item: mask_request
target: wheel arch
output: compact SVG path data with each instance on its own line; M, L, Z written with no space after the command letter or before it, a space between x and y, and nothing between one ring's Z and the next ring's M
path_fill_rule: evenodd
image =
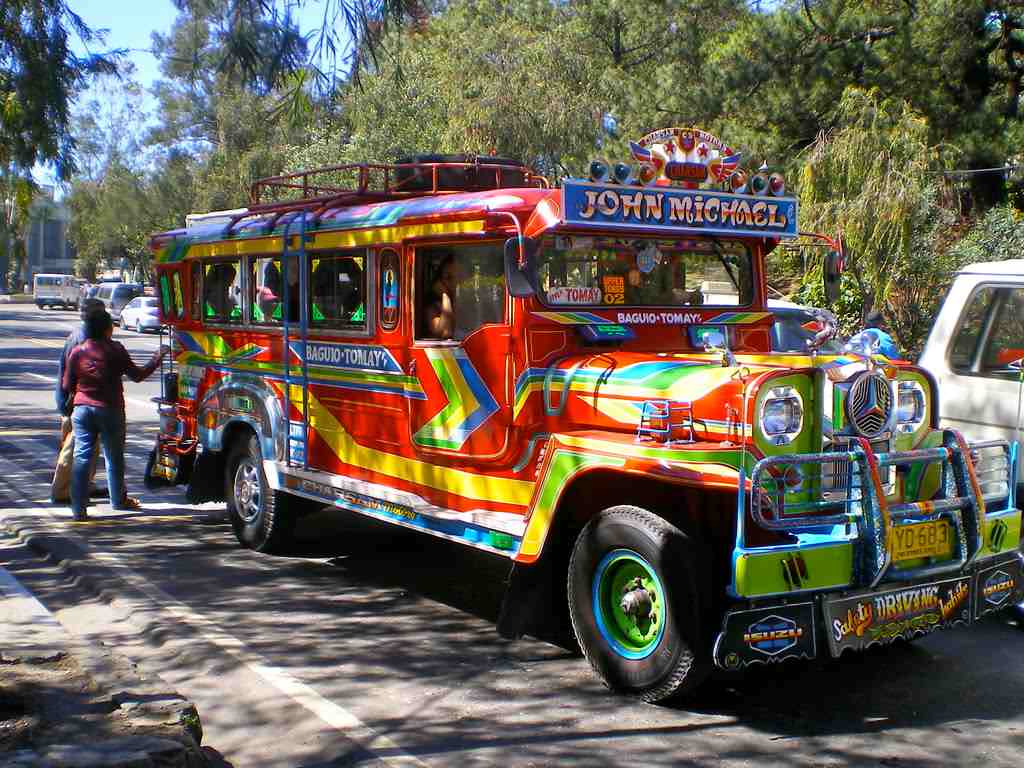
M604 509L624 505L641 507L671 523L705 548L708 554L710 586L715 606L725 598L725 589L731 578L731 552L735 539L736 511L736 489L682 484L635 470L598 466L581 470L567 481L556 497L538 554L529 558L517 557L510 574L497 628L504 637L517 637L528 633L539 637L539 624L557 613L566 613L566 576L570 556L577 537L591 519Z
M259 438L262 456L266 459L284 459L286 423L280 403L275 392L259 378L246 376L232 376L219 382L206 392L197 410L200 442L207 451L227 452L241 430L249 430Z

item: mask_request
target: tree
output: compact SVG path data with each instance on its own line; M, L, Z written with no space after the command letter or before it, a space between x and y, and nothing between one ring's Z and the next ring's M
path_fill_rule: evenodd
M913 322L915 314L925 316L940 288L933 268L927 268L939 235L951 225L955 211L943 201L938 148L930 144L928 122L901 100L885 99L876 91L849 89L839 103L837 128L822 133L804 153L798 182L803 228L841 234L846 252L846 269L838 311L844 330L854 331L873 308L882 308L895 320L897 340L906 348L913 348L920 340L921 328ZM820 269L806 277L803 299L820 305Z
M67 180L75 168L75 142L70 130L70 104L89 76L97 73L114 71L117 52L79 56L73 52L71 40L75 36L86 45L102 43L102 36L92 30L72 11L64 0L5 0L0 9L0 173L3 177L4 226L0 236L0 292L6 291L10 255L18 246L20 236L17 211L23 208L22 201L31 195L30 169L37 163L52 163L58 178Z
M0 166L0 248L0 291L5 291L9 280L8 272L12 267L16 276L23 271L26 251L25 242L26 231L30 218L30 210L36 191L36 186L30 174L13 163L8 163Z

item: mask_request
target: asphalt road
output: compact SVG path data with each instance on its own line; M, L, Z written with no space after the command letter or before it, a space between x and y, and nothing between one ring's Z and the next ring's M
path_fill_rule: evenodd
M141 488L141 471L155 431L156 380L128 387L128 488L145 502L141 513L116 513L100 504L87 524L71 524L69 511L47 502L58 428L51 397L59 350L76 317L71 313L0 303L0 565L11 570L74 634L114 648L171 683L198 705L209 744L237 767L315 768L354 765L500 766L749 765L1018 766L1024 742L1024 632L1001 618L865 654L812 664L791 663L713 679L694 701L663 708L608 694L576 652L537 640L502 641L493 630L507 563L448 544L331 512L304 521L302 553L285 559L240 550L217 505L188 506L177 488L148 494ZM115 331L140 363L157 347L157 338Z

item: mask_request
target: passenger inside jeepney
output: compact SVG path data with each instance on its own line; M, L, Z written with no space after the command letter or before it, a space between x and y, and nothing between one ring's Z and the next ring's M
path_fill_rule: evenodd
M424 315L426 322L426 337L441 340L448 340L454 338L456 323L456 297L457 275L454 254L448 253L443 255L433 268L426 299Z
M206 273L203 281L204 303L206 307L205 314L206 318L212 320L225 320L238 318L239 312L239 306L235 297L237 272L233 263L213 263L206 265Z
M279 268L273 261L267 260L262 275L262 283L257 289L255 298L259 313L258 321L274 319L279 319L280 315L279 307L282 301L281 294L281 277Z

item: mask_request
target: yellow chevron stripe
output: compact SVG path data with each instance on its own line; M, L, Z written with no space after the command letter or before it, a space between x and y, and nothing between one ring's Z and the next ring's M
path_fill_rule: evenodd
M480 501L510 504L525 507L529 505L534 489L534 482L491 477L486 475L448 468L364 447L358 444L330 412L312 393L308 393L310 420L317 425L319 435L343 463L408 482ZM291 402L300 409L302 401L302 388L291 386Z

